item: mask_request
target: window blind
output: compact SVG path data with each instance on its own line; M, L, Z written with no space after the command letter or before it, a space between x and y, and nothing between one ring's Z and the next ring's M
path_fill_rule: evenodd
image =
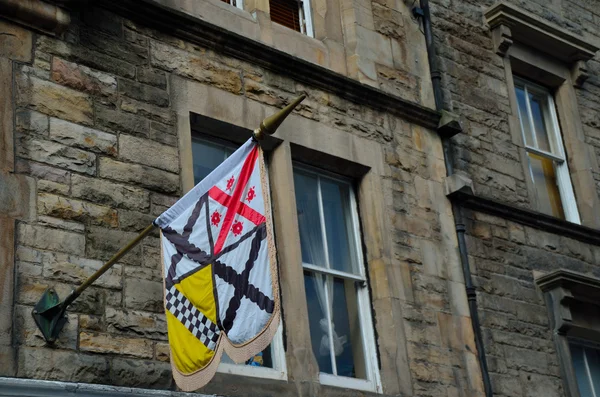
M300 3L295 0L270 0L270 10L271 20L289 28L301 32L300 21Z

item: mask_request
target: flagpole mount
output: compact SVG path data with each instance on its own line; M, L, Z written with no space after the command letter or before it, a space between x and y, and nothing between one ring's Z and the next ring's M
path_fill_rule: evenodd
M264 139L266 135L270 135L274 134L277 129L297 105L301 103L306 97L306 95L301 95L295 99L288 105L282 109L278 112L264 119L260 124L258 128L254 130L253 135L254 140L259 141Z

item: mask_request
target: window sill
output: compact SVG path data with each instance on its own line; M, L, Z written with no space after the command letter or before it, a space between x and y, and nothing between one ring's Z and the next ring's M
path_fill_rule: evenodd
M224 374L229 374L233 375L244 376L267 379L278 380L282 380L287 381L287 375L285 371L283 371L265 367L256 367L245 365L240 365L225 363L221 363L218 368L217 372Z
M319 376L320 383L323 385L363 391L381 393L381 387L375 384L375 382L366 380L346 377L337 376L329 374L324 373L320 373Z
M552 233L575 239L584 242L596 245L600 245L600 230L577 224L534 211L509 205L458 190L448 195L449 199L464 207L493 215Z

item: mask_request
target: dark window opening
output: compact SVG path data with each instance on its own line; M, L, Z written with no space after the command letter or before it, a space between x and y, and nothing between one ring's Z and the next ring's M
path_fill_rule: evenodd
M302 32L300 21L300 11L301 3L295 0L270 0L270 13L272 21L297 31Z

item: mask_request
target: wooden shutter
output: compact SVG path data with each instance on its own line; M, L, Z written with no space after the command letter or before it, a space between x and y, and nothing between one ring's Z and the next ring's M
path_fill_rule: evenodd
M300 14L299 9L300 5L297 0L270 0L270 13L272 21L297 31L301 32L300 23Z

